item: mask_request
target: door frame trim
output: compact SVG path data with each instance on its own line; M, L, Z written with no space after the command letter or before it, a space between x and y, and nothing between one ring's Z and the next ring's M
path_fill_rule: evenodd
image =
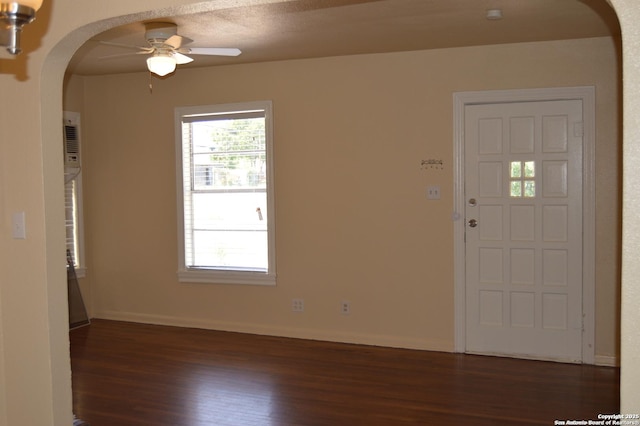
M453 155L454 181L454 316L455 325L454 352L466 353L465 253L464 182L465 177L464 170L464 126L465 118L464 113L466 105L518 102L553 101L562 100L581 100L583 108L583 253L582 261L583 267L583 308L582 362L586 364L595 364L595 135L595 87L591 86L506 90L454 92L453 97L454 151Z

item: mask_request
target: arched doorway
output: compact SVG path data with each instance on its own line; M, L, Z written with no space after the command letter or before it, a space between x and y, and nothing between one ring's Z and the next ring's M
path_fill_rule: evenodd
M61 46L52 51L52 56L49 57L45 65L45 76L43 76L43 91L50 93L60 92L61 81L55 82L48 77L46 71L51 71L58 76L58 80L61 80L62 67L58 61L62 58L69 58L73 51L73 46L77 46L77 39L73 40L79 34L76 34L68 40L67 48ZM45 114L44 110L48 109L48 106L43 108L43 138L46 144L52 146L59 146L59 142L55 138L46 136L48 134L55 135L58 129L58 122L59 110L54 115L50 110ZM53 332L62 336L63 326L57 323L61 321L51 321ZM104 23L96 23L91 26L88 29L95 32L97 28L104 28ZM55 209L60 206L49 199L46 205ZM188 12L185 7L180 7L175 13L183 13ZM87 29L82 29L81 33L84 34L81 38L87 38ZM61 366L60 359L53 359L55 365ZM136 15L135 19L145 18L145 16ZM47 228L53 227L53 223L47 223ZM46 175L52 178L51 170ZM51 156L55 152L51 147ZM149 16L153 16L153 12L149 12ZM54 280L59 284L62 280L62 278L58 281ZM54 239L59 238L54 235ZM47 130L51 130L50 134ZM57 316L54 320L58 320Z

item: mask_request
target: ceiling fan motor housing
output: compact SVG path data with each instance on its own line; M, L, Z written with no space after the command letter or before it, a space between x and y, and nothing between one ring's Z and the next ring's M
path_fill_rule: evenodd
M158 43L162 43L171 37L177 34L177 27L174 23L160 22L145 23L146 31L145 36L147 41L152 45Z

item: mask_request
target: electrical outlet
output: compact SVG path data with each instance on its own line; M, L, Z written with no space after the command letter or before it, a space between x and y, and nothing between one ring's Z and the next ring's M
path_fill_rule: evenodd
M292 311L297 312L303 312L304 310L304 301L303 299L295 298L296 299L292 299Z
M341 301L340 308L340 312L344 315L349 315L350 313L350 302L348 301Z

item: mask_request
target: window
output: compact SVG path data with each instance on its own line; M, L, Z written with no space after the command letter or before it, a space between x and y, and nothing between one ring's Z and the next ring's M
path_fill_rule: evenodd
M65 232L66 249L70 252L78 277L84 277L86 272L84 255L83 232L82 193L82 179L79 148L80 138L80 113L64 111L63 115L64 121L63 125L65 158L64 179Z
M514 161L510 163L510 196L517 198L521 197L530 198L535 197L535 161Z
M80 232L79 226L80 222L80 214L79 203L81 191L80 192L81 185L79 172L73 171L67 171L65 174L65 185L64 189L65 203L65 226L66 248L71 255L76 269L80 269L80 265L83 260L81 255L80 242L79 236Z
M271 114L271 103L266 101L248 103L176 108L179 240L179 277L180 281L242 284L275 284L275 252Z

